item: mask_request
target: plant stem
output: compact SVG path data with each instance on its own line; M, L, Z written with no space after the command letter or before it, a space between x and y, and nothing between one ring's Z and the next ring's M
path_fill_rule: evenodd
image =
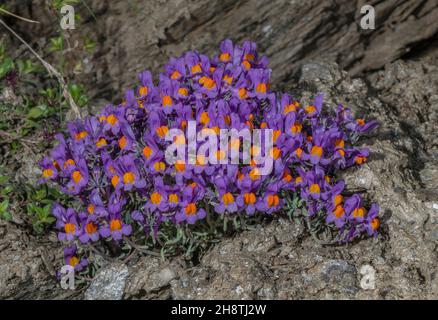
M0 7L0 12L1 12L14 17L16 18L27 22L39 24L41 22L25 18L10 12Z

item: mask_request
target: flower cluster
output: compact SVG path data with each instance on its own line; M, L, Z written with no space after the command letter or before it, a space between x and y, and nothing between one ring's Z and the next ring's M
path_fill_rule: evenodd
M108 105L97 115L68 124L68 136L57 135L58 145L40 162L43 172L42 182L50 180L57 183L65 194L74 196L84 204L82 212L55 205L53 211L59 231L59 239L71 242L78 239L81 243L94 242L101 238L119 240L133 232L133 228L156 232L163 221L192 224L205 218L208 209L220 214L271 214L282 210L285 200L282 195L286 192L297 192L304 198L309 216L324 213L327 223L334 223L346 242L365 233L375 235L379 226L378 206L374 204L367 210L359 195L343 196L344 182L335 178L336 170L365 163L369 154L368 149L354 146L358 137L376 127L377 122L354 119L349 109L339 105L332 114L322 113L323 95L317 95L312 105L302 105L286 93L278 94L270 90L271 71L267 66L267 58L258 55L255 44L248 41L239 46L226 39L221 43L219 54L213 58L191 51L178 58L171 58L155 85L148 70L139 75L139 87L126 91L124 101L117 105ZM188 138L186 133L167 141L166 134L173 129L186 130L189 121L196 121L197 130L209 130L218 134L221 129L271 129L273 133L273 147L267 151L273 159L273 171L267 175L260 175L260 164L253 161L247 164L223 164L231 149L242 150L240 140L231 141L228 150L218 150L215 155L220 163L210 164L204 155L198 155L195 162L179 161L170 165L165 158L166 148L172 143L185 145ZM251 156L262 152L253 146Z

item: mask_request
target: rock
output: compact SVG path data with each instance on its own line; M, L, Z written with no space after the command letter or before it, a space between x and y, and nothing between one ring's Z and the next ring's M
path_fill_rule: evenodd
M159 276L160 281L165 285L169 284L171 280L175 279L176 278L176 274L172 269L168 268L165 268L161 270L158 276Z
M237 3L231 0L167 1L143 1L127 5L121 1L108 5L101 1L90 2L96 20L85 7L77 10L85 19L78 29L78 36L85 35L93 39L101 39L96 46L94 72L90 74L84 72L79 78L87 83L92 95L113 100L114 96L123 97L123 90L136 81L136 73L149 68L155 75L170 56L180 54L189 49L195 49L210 54L218 47L218 43L225 38L230 37L237 41L248 39L256 41L261 51L269 56L273 70L273 85L280 88L288 84L291 75L310 59L322 59L339 63L341 67L356 75L364 71L377 70L401 57L422 52L423 45L432 39L438 33L438 26L435 22L438 17L437 2L425 0L390 0L370 3L375 7L376 19L375 30L362 30L360 24L362 16L361 7L366 3L361 0L325 0L291 1L275 0L267 2L248 0ZM11 9L18 15L41 20L41 24L30 30L25 22L16 21L16 27L30 38L49 37L56 23L44 5L44 0L38 0L31 6L19 5L9 0ZM139 25L143 31L139 37Z
M169 263L163 262L160 258L147 256L140 259L140 261L130 267L130 274L127 280L124 296L125 299L132 299L141 297L143 299L170 299L170 282L178 277L181 271L181 267L178 260Z
M195 48L200 51L210 53L217 48L217 44L226 37L231 37L235 40L251 39L257 42L262 52L269 56L273 70L272 84L279 87L286 83L291 74L310 58L316 58L335 61L356 75L360 72L379 69L410 51L411 55L424 42L433 37L438 31L438 26L434 22L438 16L438 7L425 0L389 0L375 5L377 20L375 30L362 30L360 26L362 1L357 0L325 1L313 0L304 2L276 0L262 3L256 0L239 2L202 0L197 2L183 1L178 2L166 1L162 3L146 2L133 8L122 3L115 3L99 16L103 23L102 27L96 30L91 20L85 27L91 32L97 32L106 39L101 48L102 56L98 69L109 70L101 80L118 92L135 81L135 73L145 68L158 71L169 56L181 54L188 49ZM143 21L144 28L151 31L143 34L142 41L138 39L138 21ZM113 63L115 55L119 63Z
M320 274L322 281L336 289L344 293L351 294L357 293L358 289L356 286L357 278L356 280L357 275L355 267L342 260L332 260L324 263L320 268L321 269Z
M422 183L429 189L434 190L438 189L438 165L437 165L430 162L424 164L425 168L423 169L419 172L421 180Z
M114 263L99 270L95 277L88 288L85 293L85 300L118 300L122 299L127 277L129 273L128 269L126 265L122 263Z
M336 253L330 254L331 249L325 249L317 246L308 238L301 244L299 240L304 234L291 232L293 225L284 223L280 219L259 230L245 232L232 239L225 240L204 256L199 266L189 274L181 275L179 279L171 282L172 297L176 299L287 299L340 297L344 298L353 297L360 290L357 286L358 280L355 266L343 260L335 259Z
M379 203L382 209L382 227L379 239L366 239L353 244L328 247L321 246L309 236L302 225L279 218L271 223L223 240L202 256L198 265L186 270L179 261L164 262L154 257L144 257L128 268L121 264L104 267L97 275L85 294L86 298L103 299L170 299L412 299L438 299L437 268L437 252L438 202L434 196L433 184L436 179L434 133L433 129L437 73L423 74L420 78L412 79L421 70L434 70L435 60L423 59L419 61L404 63L396 62L386 67L389 73L377 73L367 79L353 79L335 64L316 61L304 65L290 85L291 92L301 93L304 99L309 99L319 92L325 93L327 107L340 103L352 108L357 115L379 119L381 126L376 134L361 141L371 148L371 157L365 165L345 171L341 175L347 182L348 190L361 193L366 200ZM27 282L26 270L17 269L16 286L12 289L10 279L0 281L5 297L15 296L22 284ZM375 273L375 289L367 289L360 286L363 276L359 271L365 266L371 266ZM5 268L17 268L8 256L3 264ZM427 116L417 116L422 110L426 110ZM18 259L32 259L36 258L22 255ZM40 276L36 270L29 269L31 274ZM412 100L412 94L419 94L417 100ZM421 77L427 77L424 83Z
M286 90L303 101L311 101L317 92L324 92L326 107L341 104L352 109L357 116L377 119L382 123L376 135L360 140L370 146L371 157L365 165L345 171L339 176L347 181L348 191L361 193L367 201L379 203L382 209L381 233L378 239L368 239L347 245L324 247L315 242L302 225L295 224L280 218L253 231L246 231L220 242L202 256L198 265L187 270L178 258L164 263L158 258L144 257L128 267L120 263L103 266L86 292L86 297L96 299L170 299L324 299L331 298L354 299L438 299L438 245L438 138L436 131L438 116L438 64L436 47L429 45L438 33L438 5L436 1L418 0L373 1L377 15L376 30L363 31L359 27L361 1L342 0L336 1L290 1L274 0L269 2L218 0L183 1L151 1L127 5L123 2L114 2L109 6L100 1L91 2L97 21L88 12L77 34L99 39L95 53L86 69L74 79L87 85L87 93L93 97L115 102L123 98L123 89L136 82L136 73L148 68L156 75L170 56L181 54L189 48L210 54L217 49L219 41L227 37L239 42L248 38L257 42L261 52L269 57L273 71L272 87L276 90ZM61 290L49 271L51 261L60 261L62 254L60 247L45 246L9 224L0 227L0 298L71 298L73 294ZM51 34L56 21L39 17L49 17L42 0L38 0L35 5L20 5L8 0L16 14L42 21L30 31L26 23L15 20L14 29L30 38L41 39ZM375 272L375 289L366 289L360 286L363 266L370 266ZM95 114L105 103L91 103L87 114ZM33 166L25 164L16 169L33 175ZM57 252L43 259L36 249Z
M42 175L42 171L37 162L41 160L46 155L42 152L37 154L32 150L25 148L22 152L14 157L19 161L20 166L20 170L16 170L14 179L23 185L27 184L31 185L36 186Z
M172 281L172 297L184 299L262 299L266 298L291 299L327 298L394 299L398 298L411 299L437 298L436 233L438 222L438 202L424 202L421 194L437 176L431 165L423 167L422 163L431 164L434 160L434 144L418 144L418 138L428 142L435 137L432 129L434 118L423 118L421 122L415 118L420 112L413 111L417 108L424 110L433 110L436 106L431 103L438 73L428 74L429 79L424 81L419 78L411 82L418 69L434 70L435 61L412 62L407 64L397 62L387 67L389 70L396 69L397 81L382 72L381 74L393 87L381 87L379 72L368 85L362 78L353 80L335 64L315 61L304 65L297 74L298 80L291 90L302 94L308 100L318 92L324 92L327 107L341 103L351 108L357 115L380 119L381 125L375 136L363 140L371 149L370 161L363 166L345 171L342 176L347 182L348 190L362 193L366 199L380 203L383 223L380 237L376 241L369 239L348 246L322 247L301 232L295 233L289 231L295 226L288 223L275 222L257 231L249 231L222 242L204 256L196 270L189 276L181 276L179 280ZM364 275L357 272L364 266L370 266L375 274L375 289L361 288L360 283ZM405 120L412 122L412 126L407 127L397 120L401 117L397 109L408 104L414 114ZM393 95L394 102L389 106L383 95ZM418 94L427 101L412 101L412 94ZM274 236L279 240L273 250L270 244ZM412 135L412 127L418 128L417 135ZM396 87L404 87L400 92Z
M55 270L52 264L62 261L62 250L59 246L38 244L33 237L27 235L20 229L11 224L0 221L0 299L51 299L55 298L62 299L67 298L71 299L77 297L78 293L61 289L55 277Z

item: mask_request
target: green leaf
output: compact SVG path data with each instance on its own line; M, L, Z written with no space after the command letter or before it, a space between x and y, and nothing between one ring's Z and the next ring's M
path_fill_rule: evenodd
M8 72L14 68L14 64L12 59L8 57L6 57L0 64L0 78L3 78L6 74Z
M51 205L53 204L53 200L49 199L45 198L47 199L44 199L40 200L41 204L46 205Z
M83 87L75 84L71 84L69 87L69 90L72 96L72 97L78 106L81 107L85 105L88 101L88 99L83 93L84 90Z
M37 233L41 233L43 230L43 226L41 222L39 221L37 221L33 223L33 228Z
M40 90L40 94L48 99L50 99L52 100L56 98L58 91L52 88L46 88L48 89L44 89Z
M4 187L1 191L1 194L4 196L10 193L13 189L13 187L9 185L9 186Z
M47 194L46 195L46 190L44 189L39 189L41 190L37 190L35 195L35 199L37 200L41 200L45 198Z
M30 131L28 128L23 127L23 128L20 129L20 135L23 137L28 135Z
M4 47L3 42L0 42L0 60L1 62L4 58L5 54L5 45ZM7 9L3 6L5 5L0 5L0 8L2 8L6 10Z
M41 106L34 107L30 109L27 115L28 118L33 119L38 119L42 117L46 114L48 108L44 105L39 105Z
M83 44L84 49L90 52L93 51L96 46L96 41L95 43L92 39L86 38L84 41L84 46Z
M8 180L9 179L8 176L0 176L0 185L1 185L5 184Z
M45 216L46 217L50 216L51 212L51 209L52 205L50 204L48 204L43 207L43 208Z
M64 44L64 40L62 36L58 36L50 39L50 43L49 52L51 52L62 51Z
M30 128L40 128L41 126L41 124L30 119L26 119L26 126Z
M49 188L48 191L51 196L55 198L60 198L62 194L61 193L61 192L54 188Z
M79 86L75 84L71 84L69 87L70 92L73 98L76 100L80 97L81 93L81 89L80 86Z
M38 220L43 221L45 218L45 213L43 209L41 208L37 208L37 216Z
M6 199L1 203L0 204L0 212L3 212L4 213L7 209L9 206L9 201L10 200Z
M37 212L36 208L37 208L35 204L31 203L30 202L27 206L28 215L29 214L35 213Z
M1 214L2 218L9 221L10 220L12 220L12 216L10 212L2 212Z
M27 59L28 60L17 60L17 66L20 74L28 74L38 72L36 71L40 70L39 66L33 63L31 60Z
M234 226L237 231L240 227L240 224L237 217L236 216L233 220Z
M53 217L50 216L46 218L45 221L46 223L51 224L55 222L57 220Z
M21 144L18 142L14 140L15 141L12 141L10 145L12 150L16 151L17 150L21 148Z

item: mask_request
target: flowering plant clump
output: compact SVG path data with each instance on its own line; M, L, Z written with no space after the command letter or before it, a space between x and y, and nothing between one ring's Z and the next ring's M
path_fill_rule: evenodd
M99 115L69 123L67 136L57 135L58 145L40 162L43 172L42 182L51 181L57 183L63 192L79 200L83 204L79 211L56 204L53 209L59 239L69 244L65 252L67 263L83 268L87 260L75 257L76 245L104 240L123 241L140 232L154 239L164 223L180 226L197 224L211 216L251 216L257 213L268 215L291 208L292 195L298 195L305 204L308 219L322 216L326 223L337 229L336 241L350 241L364 234L376 235L380 223L378 217L379 207L374 203L367 209L358 194L347 197L343 194L344 182L335 178L337 170L364 164L369 154L368 149L354 146L359 136L377 127L377 122L354 119L349 109L340 105L331 113L322 113L323 97L320 93L311 105L302 105L287 94L277 94L270 90L270 71L267 58L258 56L255 43L245 41L241 47L228 40L221 42L219 54L211 59L192 50L177 58L171 58L155 85L148 70L139 75L140 86L126 92L124 101L117 105L107 105ZM200 152L203 145L195 146L196 154L194 159L182 158L171 164L165 156L170 145L186 145L191 138L188 132L189 123L195 123L195 130L219 136L222 129L248 130L271 129L273 143L266 151L252 145L248 163L233 163L230 154L234 150L240 155L246 146L240 140L231 138L228 145L215 151ZM253 158L264 152L272 161L272 171L262 174L262 164ZM169 139L171 131L176 133Z

